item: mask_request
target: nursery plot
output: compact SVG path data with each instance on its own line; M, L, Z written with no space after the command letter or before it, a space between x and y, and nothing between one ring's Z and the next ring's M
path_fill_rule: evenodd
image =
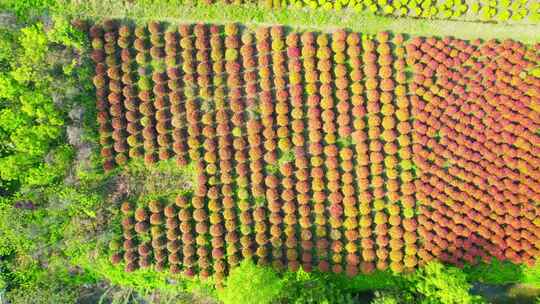
M375 38L338 30L332 33L290 32L279 26L250 30L231 24L223 26L199 24L170 27L154 22L145 27L132 28L109 21L90 29L96 65L95 86L105 169L124 164L130 158L144 157L148 165L174 157L179 166L194 164L198 182L191 194L178 197L175 202L153 201L149 205L124 203L123 239L113 242L113 262L124 262L128 271L146 267L220 278L244 257L282 268L330 271L350 274L388 269L398 272L409 270L434 258L459 264L480 257L496 257L526 264L539 255L538 161L539 138L538 79L525 74L539 56L536 50L513 42L468 44L464 41L415 38L406 43L401 35L378 34ZM412 82L407 79L407 70L413 68Z
M538 220L540 196L540 116L539 107L540 79L527 75L526 71L536 66L540 59L539 49L528 48L520 43L508 40L501 43L490 41L483 43L479 41L468 42L456 39L414 38L407 47L409 60L414 69L414 81L410 84L412 113L415 118L413 137L414 162L423 174L416 181L416 197L422 205L418 231L425 244L425 250L421 253L428 259L435 257L444 261L460 264L464 262L472 263L477 257L489 262L491 257L532 265L538 256Z

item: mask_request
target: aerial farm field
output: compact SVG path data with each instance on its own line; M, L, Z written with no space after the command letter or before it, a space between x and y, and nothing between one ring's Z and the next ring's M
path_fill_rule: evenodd
M540 303L540 2L533 0L451 1L433 0L241 1L115 0L8 0L0 5L0 303L213 303L236 304L303 303L362 303L385 304L412 303Z

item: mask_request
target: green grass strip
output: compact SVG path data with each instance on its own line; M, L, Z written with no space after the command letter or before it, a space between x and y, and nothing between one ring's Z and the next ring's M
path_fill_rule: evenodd
M289 26L299 30L307 30L330 31L337 28L345 28L353 31L372 34L382 31L424 36L451 36L464 39L505 39L509 38L527 43L540 42L540 25L510 24L493 24L462 21L434 20L377 16L367 13L357 13L350 11L343 11L339 12L301 8L270 9L251 4L235 5L221 4L190 6L176 4L172 2L162 1L158 3L136 2L131 4L126 1L108 0L62 0L61 13L76 17L83 17L95 19L112 18L130 19L136 23L143 23L149 20L161 20L173 23L203 22L210 23L219 23L238 22L249 26L279 24Z

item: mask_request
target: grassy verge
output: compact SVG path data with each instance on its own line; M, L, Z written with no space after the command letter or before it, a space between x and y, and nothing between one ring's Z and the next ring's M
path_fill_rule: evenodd
M175 23L188 22L206 22L217 23L238 22L248 25L256 25L281 24L290 26L296 29L330 31L336 28L346 28L354 31L371 34L383 31L390 31L413 35L430 36L452 36L465 39L505 39L510 38L528 43L539 42L540 25L497 24L479 23L463 21L434 20L377 16L367 13L358 13L350 11L339 12L304 8L290 8L279 10L274 10L251 4L237 5L216 4L209 6L189 6L173 4L164 1L157 3L136 2L132 3L117 1L90 0L86 1L76 0L62 0L61 10L66 14L76 17L83 17L95 19L110 18L123 18L130 19L136 22L145 22L149 20L163 20Z

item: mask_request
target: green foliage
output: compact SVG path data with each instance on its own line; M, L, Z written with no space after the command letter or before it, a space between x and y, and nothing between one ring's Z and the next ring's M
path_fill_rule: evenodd
M484 283L499 284L505 284L510 283L519 282L523 276L522 267L518 265L508 262L502 262L497 260L493 260L489 265L484 263L474 266L465 266L464 270L468 276L470 281L479 281Z
M283 280L285 286L283 294L281 297L287 303L301 304L314 303L328 304L335 303L355 303L355 297L352 291L347 289L334 280L332 275L318 273L306 272L301 269L295 273L293 272L285 272Z
M186 286L182 284L171 284L167 283L167 278L170 277L170 273L156 271L151 269L140 269L131 273L127 273L122 265L112 265L109 261L104 251L98 258L93 258L82 253L88 250L82 250L79 255L73 256L72 262L80 266L91 276L98 280L105 279L115 285L130 288L142 294L145 294L155 290L162 290L170 292L175 292L179 293L183 291Z
M37 186L45 186L51 184L65 173L68 169L74 154L73 148L67 145L63 145L51 150L48 155L50 159L48 162L39 164L39 165L29 168L25 180L28 185Z
M47 36L50 42L53 42L64 46L71 47L75 48L79 50L83 49L87 43L87 39L84 33L76 29L71 25L67 19L55 15L53 18L54 26L51 30L47 32Z
M40 160L46 154L51 143L59 136L63 122L60 112L56 110L52 101L44 92L31 89L40 85L35 83L28 83L35 75L37 69L33 69L31 58L43 59L43 52L42 39L35 34L41 27L32 26L22 30L17 43L13 41L12 45L16 60L25 63L14 67L12 64L10 73L0 73L0 83L5 84L4 89L0 90L0 133L5 147L0 162L0 178L4 180L24 180L28 168L39 166ZM35 45L30 44L32 40L36 41Z
M353 140L350 136L348 137L339 137L336 142L338 146L338 147L343 148L351 147L353 144Z
M53 25L46 27L41 23L28 23L25 27L2 30L0 34L0 192L0 282L0 292L11 303L75 303L81 283L92 283L92 279L68 264L65 259L65 239L74 223L73 218L92 218L94 208L103 200L96 192L65 185L60 183L70 168L75 150L65 143L66 112L72 104L90 98L91 83L87 67L80 64L80 60L70 59L73 53L81 54L85 46L85 35L73 29L66 19L53 17ZM24 5L33 2L39 10L39 3L35 1L17 1L17 5Z
M141 76L138 81L138 86L140 90L151 90L152 88L152 84L151 80L147 77Z
M20 31L19 41L21 53L20 51L19 56L19 63L25 67L28 61L33 65L38 64L44 60L46 55L49 48L49 41L46 34L44 30L43 24L37 22L37 24L28 26L24 28ZM32 66L28 67L31 68Z
M287 151L281 152L278 160L278 163L280 166L286 163L289 163L294 161L295 157L293 152L289 150L290 151Z
M235 137L241 137L242 135L242 129L239 127L234 127L232 131L232 135Z
M372 304L398 304L403 303L402 299L400 296L399 292L394 290L383 290L381 291L376 291L374 292L374 296L375 296L371 303Z
M531 267L524 265L518 265L506 261L502 262L494 259L491 263L487 264L483 263L473 266L467 265L463 270L467 275L469 281L476 281L489 284L501 284L522 283L526 283L540 288L540 263L537 262L535 266Z
M63 13L75 17L87 16L92 19L98 16L109 16L113 15L119 18L128 18L139 25L145 24L147 20L184 20L203 21L207 23L223 23L234 22L252 25L263 24L277 24L288 25L296 28L308 25L310 29L326 31L330 28L346 28L352 31L375 34L381 31L392 31L428 37L436 33L440 36L452 36L464 39L496 39L503 40L508 38L529 43L536 43L537 35L533 27L528 27L522 24L514 25L510 27L505 24L489 24L470 22L476 16L470 12L472 4L466 1L452 0L454 13L451 18L462 19L467 19L467 22L449 22L442 20L433 21L424 19L412 18L382 18L368 12L368 4L373 0L349 0L341 14L319 10L306 9L312 5L318 8L318 2L313 0L297 0L286 9L274 10L263 5L258 1L236 5L230 5L223 1L214 1L212 5L198 5L194 8L186 9L186 5L173 5L168 1L136 1L132 2L124 1L87 1L84 5L80 5L80 1L66 0L63 9ZM400 15L403 9L409 16L414 16L415 7L422 11L416 1L404 1L403 6L395 11L394 15ZM532 20L535 10L531 8L527 23ZM436 1L440 6L448 1ZM189 3L196 3L201 2L193 0ZM528 5L536 6L535 2Z
M150 66L152 67L153 71L158 72L162 72L166 71L167 67L164 61L165 60L159 60L155 59L150 62Z
M540 288L540 262L537 260L536 264L532 267L524 266L526 265L521 265L522 271L522 277L519 282L523 283L527 283L533 285L538 288L539 286Z
M25 196L19 195L10 199L3 199L0 203L0 256L8 256L12 254L23 256L38 251L45 253L51 250L57 249L58 243L66 232L66 228L71 225L71 217L82 216L89 218L94 218L95 214L92 210L101 203L102 199L99 194L90 190L78 190L68 186L59 186L45 189L44 193L31 193ZM41 208L45 203L47 208Z
M239 266L233 269L225 282L225 287L218 291L218 298L225 304L264 304L271 303L278 298L283 289L283 283L276 272L272 268L259 267L249 260L244 260Z
M471 267L465 270L450 266L446 266L438 262L431 262L414 273L407 275L402 275L395 279L394 284L390 284L385 287L375 287L374 298L371 304L402 304L400 303L441 304L476 303L484 303L484 300L479 296L473 295L468 291L472 288L471 282L481 279L483 274L488 275L484 272L489 268L479 268ZM474 268L475 274L476 276L472 275Z
M410 278L414 292L421 296L419 303L441 304L476 303L482 303L481 297L470 295L469 290L472 285L468 282L466 273L455 267L448 266L446 267L440 263L432 263L427 264L425 267L418 269L414 276Z
M13 58L12 45L15 39L15 35L12 31L2 30L0 33L0 66L3 70L9 67L9 65ZM3 95L7 93L2 93L6 84L2 83L0 87L0 96L5 96ZM10 87L12 89L13 84L11 84Z
M540 67L537 67L533 69L529 72L530 74L531 75L537 78L540 78Z
M38 304L59 303L75 303L78 295L76 291L75 287L81 283L77 274L71 274L66 266L57 259L50 259L47 269L42 268L34 261L26 261L24 267L13 267L15 264L4 264L4 267L0 267L0 278L4 279L7 283L5 287L8 291L5 298L11 303L23 304L32 303ZM11 287L16 286L16 288Z
M20 210L13 207L10 200L3 198L0 201L0 256L8 256L15 252L23 252L27 250L32 246L31 241L29 241L24 237L20 237L20 233L24 231L23 226L27 219L26 214Z
M351 278L345 275L327 274L328 280L333 282L341 289L359 292L373 290L395 288L395 287L404 288L409 284L406 280L404 276L397 275L389 271L376 271L369 274L359 274Z
M279 166L277 165L269 164L265 166L265 171L266 169L267 174L277 174L279 171Z
M61 240L66 227L70 224L65 210L43 209L35 209L39 202L21 197L15 203L4 200L0 206L0 257L3 263L0 267L0 277L5 283L6 297L12 303L50 303L49 299L55 303L73 303L76 296L75 289L83 282L87 282L87 278L77 273L71 273L72 268L68 267L61 257ZM34 301L31 296L36 297Z
M56 4L56 0L3 0L0 4L0 9L4 9L12 12L19 18L23 21L27 21L32 13L39 13L44 10L52 7Z
M198 182L194 162L181 167L176 164L175 159L171 159L160 161L150 167L146 166L143 159L132 159L125 168L124 175L129 178L134 188L139 188L138 195L146 200L165 198L172 200L179 194L187 194L197 187Z
M13 193L17 187L41 186L58 181L67 168L72 154L67 147L61 145L64 135L65 113L59 109L53 96L64 96L61 85L67 87L75 82L82 84L81 78L73 73L76 62L66 63L56 58L65 56L56 53L71 49L83 49L85 36L73 28L66 19L53 17L54 24L48 32L41 23L32 24L17 30L5 30L0 35L0 65L3 69L0 76L0 176L2 191ZM58 72L60 66L68 75ZM69 75L72 80L64 80ZM17 186L8 188L8 184Z
M485 3L481 0L468 1L460 0L447 0L443 1L421 0L409 1L363 0L275 0L260 0L255 2L261 7L278 8L283 6L298 7L308 7L312 9L319 9L324 11L348 9L364 15L373 14L387 16L399 16L408 15L414 17L431 18L436 17L444 19L450 19L467 20L474 19L478 21L498 21L505 22L510 17L508 9L497 17L497 9L500 7L504 8L510 6L502 2L498 7L496 1L492 1ZM537 22L534 7L527 9L527 4L521 4L520 1L514 1L512 9L516 13L511 17L516 22L528 17L530 21ZM143 5L168 5L168 1L138 1ZM201 0L193 2L201 6L208 6ZM235 54L230 54L229 58L235 59ZM461 17L466 13L469 13L466 18ZM241 3L246 1L237 1Z

